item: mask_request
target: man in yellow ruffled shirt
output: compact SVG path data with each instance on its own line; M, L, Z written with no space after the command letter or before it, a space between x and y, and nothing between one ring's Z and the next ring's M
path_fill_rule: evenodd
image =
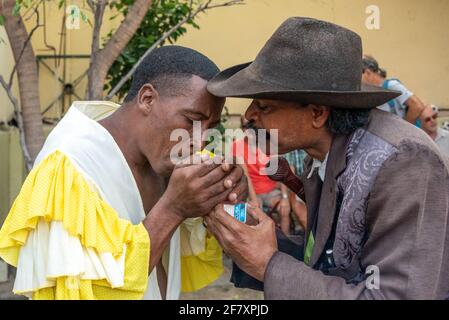
M171 131L182 128L192 133L194 121L201 121L202 130L215 126L219 122L224 100L207 93L206 84L219 70L208 58L193 50L177 46L167 46L156 50L146 57L136 71L129 92L122 105L101 101L75 102L64 117L50 134L0 231L0 257L18 268L13 291L37 299L177 299L181 291L194 291L217 279L222 272L221 249L202 224L202 217L210 212L216 205L225 201L236 202L246 198L247 186L240 167L218 164L203 157L202 162L191 164L175 164L169 155L177 142L170 139Z

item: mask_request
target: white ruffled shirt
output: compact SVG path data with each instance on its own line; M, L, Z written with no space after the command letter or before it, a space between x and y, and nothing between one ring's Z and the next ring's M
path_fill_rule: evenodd
M111 102L97 101L74 102L66 115L52 131L36 160L35 166L52 153L59 150L67 156L92 189L115 210L120 218L128 220L135 224L139 223L146 217L138 189L131 171L122 153L112 136L97 121L114 112L120 106ZM111 253L100 253L82 246L79 239L70 235L59 221L46 222L41 219L35 230L31 231L24 246L20 250L14 287L14 291L30 296L35 289L54 286L56 277L71 275L84 279L98 280L106 279L112 287L121 287L124 283L125 258L126 248L120 257L114 258ZM181 291L181 255L194 254L204 251L206 230L202 225L202 219L188 219L184 224L185 229L189 234L183 237L185 244L181 249L180 242L180 229L176 230L171 239L168 248L164 253L162 259L168 278L166 299L178 299ZM142 299L160 300L161 296L155 269L150 273L147 290Z

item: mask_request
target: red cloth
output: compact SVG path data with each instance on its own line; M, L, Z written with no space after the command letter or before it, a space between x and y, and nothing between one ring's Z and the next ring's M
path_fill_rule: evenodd
M272 180L266 175L262 175L258 172L262 172L269 160L269 156L265 155L262 151L255 147L249 148L248 142L243 139L241 140L233 141L232 150L232 155L235 157L240 157L244 159L245 164L247 168L249 177L253 185L254 190L256 194L263 194L268 193L272 191L276 188L277 184L276 182ZM253 163L247 163L249 159Z

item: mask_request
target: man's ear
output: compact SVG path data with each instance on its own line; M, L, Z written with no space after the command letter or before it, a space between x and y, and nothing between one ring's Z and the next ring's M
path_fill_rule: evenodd
M160 97L158 91L151 84L147 83L142 86L139 91L137 97L137 105L140 110L146 114L150 113L151 109L159 98Z
M312 114L312 124L313 128L318 129L319 129L325 126L328 119L330 115L330 112L329 107L316 105L310 105Z

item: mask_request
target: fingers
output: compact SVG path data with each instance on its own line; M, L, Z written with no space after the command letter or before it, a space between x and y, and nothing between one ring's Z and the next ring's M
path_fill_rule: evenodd
M220 180L214 184L208 187L205 191L210 197L214 197L225 192L226 191L227 191L226 194L227 196L232 190L228 188L226 188L224 182ZM217 169L221 170L220 168Z
M204 176L216 168L221 165L221 163L217 163L212 159L210 158L209 154L195 154L191 156L181 160L176 164L175 169L191 167L192 173L200 177Z
M259 201L257 199L253 201L251 200L250 200L247 202L249 207L260 207Z
M231 187L235 185L237 182L241 180L243 175L244 175L243 169L239 166L235 166L227 177L225 181L226 184L226 180L231 180L232 184L231 186L227 185L225 186L230 187Z
M232 164L228 163L222 163L221 166L222 171L225 172L230 172L234 166Z
M270 218L258 207L247 206L247 213L249 213L253 218L258 220L260 222L264 221Z
M226 177L226 172L221 168L217 168L210 172L208 175L204 177L204 184L209 186L207 192L214 196L227 190L233 188L231 193L228 192L229 196L226 200L232 203L236 203L240 201L243 201L247 198L248 192L247 182L246 177L243 173L243 169L240 167L234 167L230 173Z
M178 161L175 166L176 168L180 168L190 166L194 164L202 163L203 161L207 161L210 157L210 156L206 154L202 155L198 154L193 154Z
M228 200L232 202L238 203L239 202L244 202L248 197L249 190L247 181L246 176L243 176L242 178L232 190L231 194L229 196Z
M197 165L196 165L193 169L195 172L199 177L203 177L207 175L219 166L219 164L214 163L212 159L210 159L205 162Z
M228 199L228 198L231 192L232 191L228 189L221 193L213 197L209 198L208 202L208 206L209 206L213 209L217 204L221 204L229 200Z
M246 178L244 174L243 169L239 166L235 166L232 170L230 174L224 179L224 184L226 188L234 188L228 199L230 202L235 203L238 201L242 201L246 199L248 191Z
M211 217L212 213L211 214L205 217L205 222L207 226L207 230L212 234L213 234L220 244L225 251L227 250L227 244L230 240L232 242L234 238L230 232L213 217Z
M204 180L203 184L206 188L218 183L224 188L224 182L219 182L224 179L224 178L228 173L224 171L221 167L217 167L214 169L208 174L202 178Z
M283 203L281 203L279 207L279 209L278 211L281 216L285 216L286 217L290 215L290 207L288 203L287 204Z
M243 231L242 227L246 226L245 225L237 220L226 212L224 209L223 204L218 204L215 208L213 212L211 214L213 218L217 220L220 224L232 233L236 233L237 234Z
M205 216L204 219L204 224L210 233L211 232L215 237L219 238L221 235L221 234L218 229L216 222L210 215Z

